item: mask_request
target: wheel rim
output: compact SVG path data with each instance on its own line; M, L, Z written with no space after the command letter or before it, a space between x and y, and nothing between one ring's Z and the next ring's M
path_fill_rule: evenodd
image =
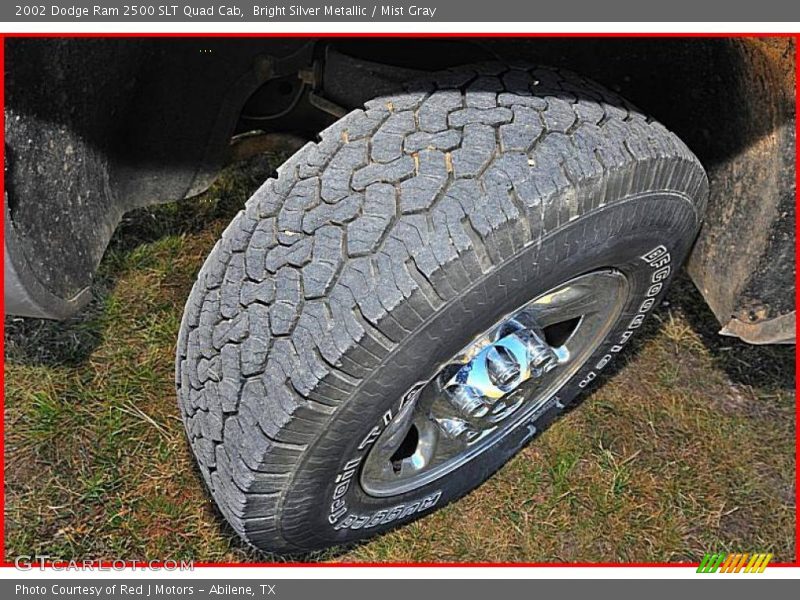
M361 486L368 495L383 497L404 493L425 485L455 470L490 447L536 413L581 367L609 332L624 307L628 293L628 282L623 274L614 270L599 270L577 277L551 289L515 310L475 339L443 365L431 379L414 385L404 396L401 409L375 441L365 461L360 477Z

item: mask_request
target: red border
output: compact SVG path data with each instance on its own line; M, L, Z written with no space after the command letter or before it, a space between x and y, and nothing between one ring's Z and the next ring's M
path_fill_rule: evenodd
M793 33L674 33L571 33L567 32L551 33L518 32L485 33L405 33L401 32L347 33L340 32L298 33L293 32L271 33L144 33L0 33L0 106L3 110L0 118L5 132L5 60L4 51L6 38L263 38L511 38L515 37L538 38L745 38L759 37L795 38L795 113L800 105L800 88L797 81L800 77L800 65L797 60L797 45L800 40L800 35ZM328 568L423 567L427 568L446 567L556 567L560 568L579 567L677 567L686 568L697 567L699 563L622 563L606 562L554 563L532 562L528 563L444 562L387 562L307 563L297 562L275 563L217 563L195 562L194 567L234 567L257 568L305 567ZM800 462L800 409L795 399L795 563L771 563L770 567L800 567L800 515L797 508L800 503L800 474L797 469ZM0 568L14 568L14 564L5 561L5 510L0 515ZM0 469L4 474L5 462L5 418L0 423ZM795 163L796 204L800 203L800 173ZM796 121L796 156L800 153L800 122ZM0 374L3 390L0 394L0 408L4 414L4 370ZM0 327L0 348L4 362L4 322ZM91 564L97 568L110 568L113 563L109 561L97 561ZM0 173L0 194L5 193L4 168ZM5 486L0 489L0 505L5 506ZM796 271L795 279L796 301L800 296L797 289L800 278ZM0 164L4 165L4 144L0 144ZM795 247L795 262L800 258L800 249ZM796 216L795 221L795 238L800 230ZM800 369L796 360L795 375L800 377ZM150 566L164 566L163 561ZM800 326L796 325L796 334L800 332ZM4 236L4 229L0 234L0 241ZM0 308L4 303L4 297L0 302Z
M4 326L5 318L0 326L1 336L0 341L0 348L2 355L3 368L0 374L0 380L2 387L0 394L0 411L3 417L0 421L0 464L0 471L3 475L3 484L0 488L0 506L4 509L0 511L0 561L5 562L5 436L4 432L5 420L5 388L4 375L5 367ZM4 133L5 131L5 37L0 35L0 121ZM0 193L5 199L5 141L0 146L0 164L3 168L0 172ZM4 227L4 214L0 219L3 223L3 228L0 232L0 237L3 241L3 252L5 252ZM5 317L4 294L0 302L3 309L3 314ZM3 282L5 282L4 265L0 268L3 272Z
M756 38L761 37L784 38L797 38L799 34L793 33L734 32L733 33L659 32L648 33L608 32L589 33L585 32L478 32L474 33L422 32L413 33L399 32L358 32L354 33L340 32L271 32L267 33L251 32L233 32L229 33L219 32L199 33L183 32L173 33L151 32L125 33L88 33L84 32L64 33L55 32L39 33L28 33L10 32L0 34L0 38L181 38L360 38L583 38Z
M800 373L797 362L797 348L795 345L795 524L796 528L795 535L795 564L800 566L800 513L797 508L800 504L800 473L798 469L800 462L800 415L800 408L797 403L798 377ZM797 119L797 113L800 106L800 64L798 64L798 52L797 45L800 40L800 36L795 36L795 43L795 183L795 241L800 230L796 213L798 204L800 204L800 174L797 163L797 157L800 153L800 123ZM795 242L795 304L797 308L798 292L798 283L800 283L800 276L797 272L796 267L800 254L800 250ZM796 320L795 331L795 339L797 340L800 329Z

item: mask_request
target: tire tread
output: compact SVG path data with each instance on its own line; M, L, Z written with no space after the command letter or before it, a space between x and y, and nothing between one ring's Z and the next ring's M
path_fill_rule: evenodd
M280 526L282 496L305 450L337 415L337 410L369 373L383 363L397 345L445 303L519 251L589 210L606 193L622 198L631 190L654 187L677 190L696 200L701 215L707 188L706 176L693 154L676 136L607 89L563 70L488 62L474 67L453 69L409 86L408 92L372 100L321 132L319 142L307 144L278 169L277 178L266 181L229 225L201 269L186 305L177 346L176 386L183 420L203 477L226 519L240 536L261 549L287 553L305 550L284 540Z

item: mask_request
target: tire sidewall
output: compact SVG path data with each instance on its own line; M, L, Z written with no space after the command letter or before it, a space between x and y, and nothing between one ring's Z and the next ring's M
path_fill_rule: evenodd
M395 349L387 360L362 382L355 394L339 409L330 424L307 450L283 498L281 529L287 541L305 548L348 543L389 530L424 515L460 497L484 481L555 418L614 361L659 301L686 253L699 225L692 200L675 193L649 193L599 208L554 231L537 244L527 246L446 305ZM359 482L360 470L375 439L398 412L403 396L410 387L433 376L439 365L504 316L549 289L575 277L599 269L615 269L628 277L629 293L625 306L608 334L582 366L543 406L495 443L457 469L415 490L389 497L373 497L364 492Z

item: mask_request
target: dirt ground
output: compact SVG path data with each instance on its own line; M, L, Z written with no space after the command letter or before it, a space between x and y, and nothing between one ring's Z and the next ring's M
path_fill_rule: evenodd
M795 560L795 347L754 347L716 335L717 323L690 282L682 275L615 368L586 395L584 402L545 432L485 484L460 501L413 524L359 546L306 557L310 560L357 561L523 561L528 562L699 561L706 551L772 552L778 562ZM213 505L194 466L179 417L173 385L174 346L184 302L199 267L230 218L269 172L276 158L263 157L231 169L201 198L128 214L106 254L94 285L95 299L81 314L65 323L9 318L5 322L5 558L35 553L68 559L191 559L202 562L275 560L245 547L228 528Z

